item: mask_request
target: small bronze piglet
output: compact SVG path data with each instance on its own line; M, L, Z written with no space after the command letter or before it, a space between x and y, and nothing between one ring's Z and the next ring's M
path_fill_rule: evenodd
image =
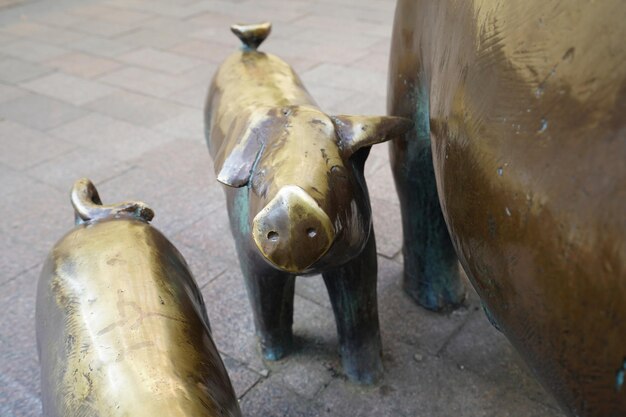
M76 226L55 245L44 266L39 280L36 311L38 344L41 372L43 412L46 417L159 417L241 417L238 402L225 368L212 340L202 296L182 256L162 234L148 224L154 213L141 202L130 202L106 206L102 205L95 188L89 180L83 179L75 184L71 197L76 214Z
M374 383L382 375L381 346L376 296L377 262L369 199L364 177L364 167L371 145L397 137L412 126L412 121L397 117L329 116L320 110L290 66L278 57L256 50L270 32L270 24L236 25L230 29L243 41L243 48L229 56L218 70L210 87L205 110L206 136L218 181L225 185L231 226L254 315L256 328L264 358L275 361L285 355L292 341L292 323L295 276L322 273L335 314L344 371L351 380L362 383Z

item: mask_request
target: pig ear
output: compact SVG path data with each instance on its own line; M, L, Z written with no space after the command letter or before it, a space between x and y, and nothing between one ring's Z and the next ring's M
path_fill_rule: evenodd
M264 145L267 132L263 132L262 126L257 125L254 125L246 127L240 135L238 132L229 132L229 135L233 134L239 136L238 140L234 141L224 138L221 146L213 157L216 176L218 181L227 186L238 188L246 185L250 178L253 167Z
M390 116L359 116L340 115L331 117L340 142L340 147L345 157L348 157L361 148L390 140L400 136L410 129L413 125L412 121L405 118Z

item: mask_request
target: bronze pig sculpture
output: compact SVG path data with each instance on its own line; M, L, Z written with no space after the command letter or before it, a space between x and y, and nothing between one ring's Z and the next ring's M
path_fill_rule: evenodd
M391 145L393 166L404 207L406 245L442 244L430 253L440 253L419 269L412 260L405 260L405 268L416 268L407 274L423 282L413 287L435 291L425 299L458 301L460 283L449 275L437 282L437 271L448 268L455 262L443 236L432 238L424 225L430 215L418 207L437 206L436 193L423 190L434 184L434 171L442 212L460 261L494 321L524 357L541 381L571 416L626 416L626 149L626 1L610 0L604 2L536 0L520 2L501 0L399 0L396 12L389 80L389 114L414 118L415 129ZM416 175L429 173L431 180L414 181ZM438 268L436 263L445 258L448 266ZM421 194L432 201L418 201Z
M43 267L38 287L36 312L38 349L41 367L43 412L46 417L121 417L125 416L144 417L241 416L233 388L211 336L202 296L182 256L162 234L148 224L154 213L141 202L130 202L103 207L93 184L84 178L74 185L71 198L76 214L77 226L56 244Z
M295 276L322 272L335 315L344 370L351 380L366 383L374 382L382 373L381 348L376 296L377 264L374 233L372 229L370 205L363 170L371 145L389 140L411 127L410 120L394 117L328 116L319 109L290 66L276 56L256 51L270 31L270 23L255 25L235 25L231 29L243 41L243 48L229 56L218 70L210 87L205 112L206 136L218 181L225 185L231 227L253 311L262 353L266 359L277 360L285 355L292 341L292 323Z

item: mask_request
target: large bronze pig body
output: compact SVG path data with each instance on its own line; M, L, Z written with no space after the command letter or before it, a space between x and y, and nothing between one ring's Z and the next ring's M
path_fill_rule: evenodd
M456 278L437 280L439 260L448 259L443 271L455 262L440 230L430 233L425 225L437 204L427 178L415 179L417 173L435 172L441 206L458 258L496 324L523 355L542 382L572 416L626 416L626 212L626 3L619 0L601 1L399 0L394 28L390 71L389 110L392 115L413 117L417 128L391 145L393 166L403 205L405 244L414 248L434 243L433 259L420 259L421 269L410 259L405 259L406 275L422 282L412 287L432 292L425 299L436 300L455 299L460 285Z
M74 187L72 197L78 225L57 243L46 262L39 281L36 310L38 347L41 366L43 411L46 417L121 417L125 416L144 417L241 416L237 400L226 371L211 337L202 297L183 257L165 237L147 223L154 214L142 203L124 203L112 206L102 206L95 189L88 180L80 180Z
M289 65L275 56L257 51L258 46L269 33L270 24L232 27L244 44L243 49L234 53L218 68L209 92L206 109L206 136L218 180L225 185L231 226L254 315L257 333L265 359L275 360L284 356L291 343L295 275L322 273L335 314L344 369L352 380L368 383L376 380L382 372L376 289L377 267L374 233L372 229L370 207L363 169L371 145L387 140L409 128L411 121L390 117L328 116L319 109Z

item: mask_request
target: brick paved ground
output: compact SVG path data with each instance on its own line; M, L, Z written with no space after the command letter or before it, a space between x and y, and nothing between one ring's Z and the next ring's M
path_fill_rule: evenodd
M359 388L342 378L332 312L320 278L301 278L297 285L295 327L299 346L289 358L275 363L263 362L256 351L251 317L228 228L223 195L217 184L202 134L202 106L209 80L219 62L239 44L227 27L235 21L273 20L274 31L262 49L279 54L294 66L311 92L328 112L384 114L387 64L394 0L265 0L261 1L193 0L60 0L50 1L0 0L0 293L0 416L39 416L41 412L34 328L34 302L36 281L46 252L74 223L67 192L75 179L86 175L95 181L105 202L141 198L157 210L153 224L171 238L187 258L204 294L216 341L228 367L246 416L561 416L553 402L528 373L506 340L487 323L473 293L467 307L448 315L434 315L414 305L400 290L402 264L398 206L387 162L387 146L376 147L367 165L379 244L380 302L386 376L380 386Z

